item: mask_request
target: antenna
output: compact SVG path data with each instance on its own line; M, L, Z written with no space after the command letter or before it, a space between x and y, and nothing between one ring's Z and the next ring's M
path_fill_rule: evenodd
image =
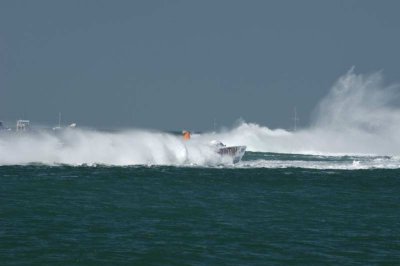
M298 130L297 129L297 121L299 121L299 118L297 116L297 109L295 105L294 110L294 119L293 117L294 123L294 131Z
M61 128L61 112L59 112L59 123L58 127Z
M216 132L216 121L215 117L213 122L214 132Z

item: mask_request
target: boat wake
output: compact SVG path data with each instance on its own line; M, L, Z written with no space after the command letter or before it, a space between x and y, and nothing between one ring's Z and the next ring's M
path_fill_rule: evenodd
M292 132L281 129L272 129L252 123L244 123L229 131L223 132L219 135L219 139L229 145L233 143L240 143L247 146L247 151L307 154L324 154L328 155L353 154L382 155L400 155L400 110L399 105L400 87L396 85L385 86L381 72L365 75L357 75L351 69L347 74L340 78L332 88L327 96L317 105L311 126Z
M4 134L0 136L0 165L19 165L37 163L51 165L63 164L72 165L116 165L120 166L129 165L207 165L224 163L226 159L218 155L211 146L202 144L198 139L186 143L179 137L172 134L142 130L133 130L109 133L91 130L73 129L67 129L56 133L41 131L31 133L27 132L22 134Z
M384 86L381 72L365 75L356 74L351 70L336 82L327 96L319 103L311 126L292 132L281 129L271 129L257 124L244 122L230 130L192 135L191 141L184 141L181 136L161 132L145 130L129 130L117 132L105 132L83 129L69 128L56 132L39 131L32 133L0 133L0 165L20 165L36 163L51 165L65 164L70 165L115 165L119 166L132 165L215 166L246 168L257 167L272 168L293 167L323 169L358 169L381 168L400 168L396 155L400 155L400 109L397 104L400 94L399 85ZM234 166L231 158L217 153L209 144L213 140L220 140L229 147L241 145L246 146L249 152L292 154L329 155L334 157L346 155L368 155L355 160L317 160L318 156L305 161L297 159L287 161L267 158L263 155L259 158L245 154L242 162Z
M296 168L305 169L328 170L357 170L380 169L400 169L400 157L378 156L325 156L303 155L292 154L294 155L283 154L255 153L257 155L251 155L251 152L249 156L250 158L234 166L237 168L260 168L275 169Z

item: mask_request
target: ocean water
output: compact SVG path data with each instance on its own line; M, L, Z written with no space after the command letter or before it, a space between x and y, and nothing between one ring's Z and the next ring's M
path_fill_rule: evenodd
M0 265L400 265L400 161L394 157L352 156L327 156L248 152L239 164L204 166L193 165L179 166L153 165L114 166L98 165L52 165L36 164L0 166Z

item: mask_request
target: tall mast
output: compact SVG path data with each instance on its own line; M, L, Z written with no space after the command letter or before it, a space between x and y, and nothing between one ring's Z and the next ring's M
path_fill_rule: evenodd
M58 127L61 128L61 112L59 112L59 123Z
M294 110L294 119L293 117L294 123L294 131L298 130L297 129L297 121L299 121L298 117L297 116L297 109L295 105Z

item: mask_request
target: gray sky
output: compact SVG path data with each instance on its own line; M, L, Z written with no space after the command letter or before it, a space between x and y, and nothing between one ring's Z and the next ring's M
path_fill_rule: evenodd
M211 130L215 118L218 125L230 126L239 118L271 127L291 128L292 124L293 107L297 106L301 125L306 126L316 104L327 92L334 81L353 65L359 74L383 69L388 82L400 81L400 1L323 1L277 1L147 1L53 1L30 1L2 0L0 4L0 120L11 121L24 117L36 123L53 125L57 123L59 110L63 115L65 122L76 122L81 125L106 128L125 127L141 127L163 129L180 129Z

